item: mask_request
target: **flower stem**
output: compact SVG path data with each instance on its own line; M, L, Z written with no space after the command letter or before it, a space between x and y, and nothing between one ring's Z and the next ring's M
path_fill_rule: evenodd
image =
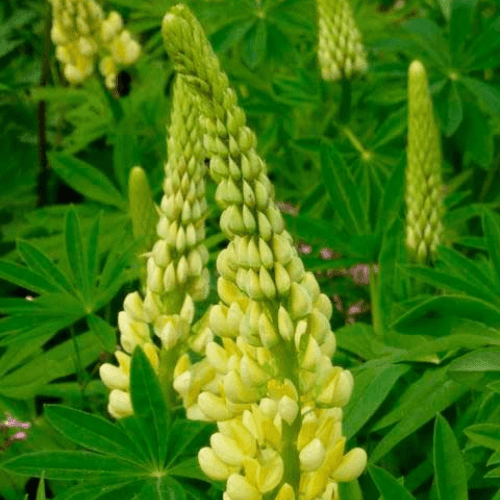
M380 289L379 284L379 280L373 265L370 268L370 299L371 305L372 323L374 331L376 335L383 335L383 327L381 319L380 311L380 307L379 293Z
M341 90L341 100L339 109L338 120L342 123L349 123L350 118L352 95L351 81L347 78L343 78L341 82L342 87Z

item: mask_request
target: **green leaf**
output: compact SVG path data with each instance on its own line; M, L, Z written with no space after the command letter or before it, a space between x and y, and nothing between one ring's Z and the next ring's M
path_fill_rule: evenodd
M488 288L461 277L454 276L446 272L424 266L418 266L407 266L405 270L409 275L433 286L439 289L444 289L448 291L465 293L473 297L479 298L489 302L496 302L499 298L497 294L493 292Z
M368 470L376 486L384 500L415 500L415 497L395 478L387 471L379 467L373 465L369 465Z
M91 199L102 203L106 205L111 205L116 207L123 211L127 211L127 203L125 199L104 174L91 165L65 153L51 153L49 156L49 162L53 170L71 187L78 192Z
M494 130L489 115L482 111L475 101L464 101L464 109L463 120L456 134L456 139L463 149L464 153L464 161L465 165L469 165L472 160L484 168L489 168L492 164L494 152Z
M115 352L117 345L117 340L116 329L113 327L106 321L94 314L92 314L87 316L87 322L89 327L99 340L104 349L108 352Z
M441 122L441 126L445 135L449 137L454 134L462 121L463 117L463 112L462 101L458 91L456 83L452 81L449 81L434 101L436 110L439 116Z
M135 256L133 252L136 244L126 244L125 241L113 245L106 259L99 281L99 286L97 291L97 295L94 300L95 310L98 310L114 297L125 281L125 272Z
M93 222L88 234L86 258L86 281L90 290L94 288L96 281L98 269L98 249L100 225L100 215L98 215Z
M500 348L489 347L484 349L478 349L462 356L451 363L448 368L448 375L455 380L462 383L479 390L486 390L487 385L492 382L500 381Z
M131 478L145 475L147 471L138 469L129 463L113 457L98 455L89 452L69 451L46 451L25 454L14 458L2 463L1 467L9 471L28 476L40 477L44 474L46 479L69 480L91 480L105 484L123 481L130 481Z
M49 292L55 292L60 290L59 286L55 285L53 281L48 279L44 276L25 267L14 263L10 261L1 259L0 262L0 278L18 286L37 293Z
M332 144L324 143L321 147L321 160L323 179L333 207L336 212L342 220L345 227L349 228L350 234L363 235L371 233L366 213L364 212L358 189L349 171L342 158Z
M399 317L391 327L398 329L406 329L412 326L416 320L424 316L429 315L435 318L440 317L455 316L481 322L493 326L500 326L500 312L497 307L482 300L470 297L459 295L444 295L432 297L420 303ZM429 330L429 334L434 333Z
M386 184L383 192L383 196L378 208L375 233L382 235L392 223L393 219L399 214L403 198L404 188L405 162L400 161L394 169Z
M497 87L474 78L466 77L460 77L459 83L461 84L469 91L482 103L486 106L492 115L500 113L500 91Z
M495 280L498 286L500 286L500 224L496 216L492 214L489 210L485 210L482 221L482 225L487 249L495 271Z
M163 467L166 459L168 434L169 428L169 415L164 395L156 374L150 364L144 352L140 347L136 347L132 358L131 367L131 397L134 414L138 419L144 435L147 440L153 462L160 467Z
M468 280L475 283L475 285L484 287L495 291L495 284L490 275L483 270L483 268L474 261L466 257L461 253L451 247L440 245L438 248L438 258L441 263L445 264L450 271L456 274L464 276Z
M473 442L485 447L498 451L500 451L500 424L484 423L482 424L477 424L467 427L464 432Z
M102 417L64 406L58 405L45 405L45 414L52 426L69 439L79 445L100 453L125 460L135 464L139 464L147 462L147 458L129 437L129 436L118 427Z
M72 273L73 278L78 290L86 301L89 291L87 279L87 274L85 268L85 263L86 259L84 254L83 245L79 221L75 211L72 207L66 214L65 229L66 254L68 263Z
M254 24L254 19L249 20L245 19L238 19L227 24L211 36L211 42L215 51L219 53L223 53L238 43L246 34Z
M339 493L338 498L349 500L363 500L363 495L358 480L354 480L356 481L351 481L347 483L342 482L338 484L338 491Z
M46 500L45 487L45 482L44 477L42 477L39 482L37 490L36 500Z
M452 57L452 64L455 65L459 63L463 47L467 38L470 34L471 30L471 25L477 0L451 0L450 25L450 45Z
M371 455L371 462L376 463L404 439L410 435L434 417L437 413L442 411L454 403L467 392L467 388L453 381L449 380L436 387L433 392L428 395L426 399L419 400L417 406L408 414L397 423L380 441Z
M354 391L348 406L345 410L343 428L343 432L347 440L351 439L363 426L377 410L380 407L399 378L409 370L409 366L403 365L389 365L365 370L361 373L369 379L369 384L363 386L361 395L359 391L357 384L354 385Z
M252 69L256 68L262 61L266 53L267 39L267 33L266 22L259 18L250 29L246 35L242 51L242 57L246 64Z
M434 62L439 67L449 67L450 61L449 46L442 35L442 31L438 25L429 19L423 18L414 18L408 21L407 21L402 24L403 28L413 34L419 45L424 48L427 54Z
M29 242L22 240L18 240L16 247L20 255L28 267L33 271L42 275L56 285L62 290L72 293L74 290L72 286L66 277L47 255Z
M90 333L84 333L62 343L36 356L20 365L15 369L0 379L0 394L15 399L33 398L39 387L56 379L74 374L76 370L77 362L75 356L75 342L78 347L80 361L83 368L96 361L99 355L100 351Z
M440 415L438 415L435 422L434 433L433 457L437 495L438 500L468 500L467 479L464 463L461 454L457 441L453 432L447 421Z
M487 28L480 33L469 46L467 51L468 59L467 63L468 69L480 69L497 67L498 63L497 55L500 44L500 40L497 33L500 31L500 17L498 17L489 24Z
M168 471L169 475L192 479L196 479L206 481L206 476L201 470L197 459L198 458L194 457L187 460L181 462L172 467L170 467Z
M176 459L188 449L193 447L193 445L200 444L200 447L204 445L202 441L205 436L204 436L207 431L213 430L213 425L209 424L205 422L180 419L176 419L173 423L169 433L168 452L168 460L167 467L174 463Z

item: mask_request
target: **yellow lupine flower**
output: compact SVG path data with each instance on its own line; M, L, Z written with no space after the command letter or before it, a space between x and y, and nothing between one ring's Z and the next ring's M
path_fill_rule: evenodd
M49 0L52 6L53 18L51 33L52 40L56 46L56 57L64 66L63 71L66 79L72 84L79 84L92 75L97 57L101 60L99 70L104 77L106 86L111 89L115 87L117 74L120 68L135 63L140 54L140 46L123 27L123 21L120 15L113 11L105 18L101 6L93 0Z
M356 73L364 73L367 68L367 61L360 34L355 22L351 8L348 0L316 0L318 15L319 32L318 36L319 40L318 57L322 78L326 80L336 81L344 78L349 79Z
M175 386L191 394L182 394L188 416L218 422L220 433L231 440L216 435L211 445L217 463L207 451L203 455L205 473L212 467L221 478L231 468L235 469L227 479L226 500L261 499L262 495L277 487L277 498L314 498L334 491L332 474L339 468L338 480L351 480L362 472L362 458L357 452L343 464L345 438L341 434L341 410L334 406L346 406L352 391L352 377L349 372L330 363L336 342L329 324L332 308L327 297L321 293L314 275L306 272L274 200L274 194L263 160L256 154L256 137L246 125L246 118L199 24L186 7L178 4L165 17L163 23L164 42L179 77L196 99L204 132L203 145L210 162L210 175L217 182L216 200L222 209L220 227L230 242L217 258L219 303L209 312L209 329L222 340L222 345L208 342L203 360L192 364L180 358L176 372ZM227 431L242 424L255 441L254 447L239 442ZM305 416L314 412L315 418ZM213 371L207 376L209 365Z
M146 291L144 299L136 292L128 294L124 301L124 310L118 314L121 346L130 355L137 345L144 349L156 371L161 373L167 388L173 387L178 391L190 413L202 418L204 414L192 405L206 386L212 390L215 379L215 370L207 363L200 365L194 373L186 372L190 362L183 356L180 368L174 371L175 363L187 346L188 335L192 330L191 346L203 352L213 336L205 326L207 319L202 319L199 325L192 329L195 313L195 302L206 298L208 291L208 272L205 266L208 259L208 252L203 242L205 235L204 219L207 209L205 197L205 172L197 113L193 98L187 92L181 79L175 83L175 97L168 143L169 155L165 170L164 194L159 211L160 215L157 225L157 240L148 256L146 275ZM144 192L144 175L135 168L132 172L132 181L140 174L141 189L137 188L136 183L131 182L131 206L136 228L151 224L153 207L149 191L145 208L140 205L136 191ZM101 367L101 378L108 387L128 391L124 381L124 376L107 364ZM206 412L215 411L206 396L202 396L201 407L205 403ZM160 366L159 357L166 352L171 352L166 357L166 366ZM154 345L153 333L161 342L161 350ZM113 415L124 416L124 411L112 411ZM142 204L145 195L140 195Z

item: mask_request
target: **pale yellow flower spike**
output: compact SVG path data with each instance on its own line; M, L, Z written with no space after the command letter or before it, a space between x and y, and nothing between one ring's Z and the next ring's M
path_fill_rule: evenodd
M361 474L366 464L366 452L357 448L344 455L345 440L341 431L342 409L350 398L354 381L350 372L332 364L331 360L336 344L329 322L332 311L331 302L320 290L313 274L305 271L278 209L275 205L273 188L266 174L265 164L257 154L255 136L245 124L245 116L199 24L186 6L176 5L163 19L163 34L166 47L177 71L197 100L205 133L204 146L210 161L210 174L217 184L216 200L223 209L220 226L230 242L217 258L219 304L211 309L209 321L210 330L221 339L221 344L212 341L206 344L204 360L191 366L187 358L180 358L176 368L174 386L183 397L189 418L217 421L219 431L211 437L210 446L199 451L201 469L213 479L228 480L224 500L251 500L265 498L313 500L332 498L336 482L353 480Z
M316 0L319 30L318 35L319 42L318 51L318 60L321 72L322 78L326 80L336 81L344 78L349 79L356 73L364 73L368 67L360 33L356 25L350 5L348 0Z
M51 31L51 37L56 47L56 58L63 64L65 78L72 84L80 84L93 74L96 59L100 59L99 68L105 79L106 86L111 89L115 87L117 74L120 68L135 63L140 54L140 45L133 39L128 31L123 29L123 20L117 12L111 12L105 20L102 8L93 0L49 0L53 10L53 19Z
M123 350L116 353L119 367L108 364L101 365L100 373L103 382L112 390L108 410L114 417L119 418L132 413L129 391L129 375L130 355L138 344L143 348L169 394L174 376L174 365L182 350L186 348L186 341L194 319L196 301L204 300L207 296L209 287L209 276L206 267L208 252L204 245L205 231L204 219L207 209L205 197L205 168L197 110L182 80L178 79L175 84L172 120L169 130L168 151L169 155L165 170L164 196L161 203L160 214L157 230L158 239L150 252L147 264L146 294L144 300L138 292L131 293L125 298L123 311L119 313L118 322ZM201 321L197 328L198 335L193 338L193 349L203 350L212 335L204 326L206 322ZM161 350L154 345L151 335L152 330L161 340Z

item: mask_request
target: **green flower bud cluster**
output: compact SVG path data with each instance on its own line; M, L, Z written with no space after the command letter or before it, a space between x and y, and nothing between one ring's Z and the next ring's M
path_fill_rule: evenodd
M175 82L172 122L169 130L168 149L169 155L165 170L164 194L159 212L160 216L157 228L158 239L148 254L146 292L144 301L137 291L126 296L123 311L119 313L118 322L123 350L130 354L138 344L144 349L155 369L161 371L170 387L173 374L173 366L159 367L158 356L170 351L176 359L187 342L195 314L195 302L206 299L209 288L209 276L206 267L208 252L203 243L205 236L204 220L207 209L205 197L205 167L197 109L181 78ZM120 367L105 364L101 366L100 372L103 382L112 390L108 409L111 415L119 418L132 412L128 391L129 375L129 356L119 350L116 354ZM193 349L204 349L206 343L211 340L201 323L196 330L199 334L192 339ZM152 339L152 331L160 338L162 349L158 350Z
M199 106L204 134L203 146L210 161L210 174L217 184L216 200L223 210L219 225L230 242L217 258L219 304L211 308L205 333L209 330L219 341L208 340L202 352L205 358L193 364L186 354L180 358L174 371L174 387L182 397L189 418L217 422L219 432L212 436L209 446L199 452L200 465L206 474L217 480L228 480L224 500L256 500L265 497L279 500L333 498L337 481L349 481L359 476L366 465L366 453L358 448L344 455L345 440L341 431L342 408L349 400L354 384L350 372L332 364L331 359L336 347L335 337L330 328L331 302L321 291L313 274L306 272L274 200L274 192L263 161L256 152L256 138L246 124L246 118L198 22L184 5L176 5L163 19L164 42L180 79L184 80Z
M348 0L316 0L318 14L319 34L318 60L321 71L322 79L336 81L344 78L349 79L356 73L364 73L368 67L360 33L356 25L350 5Z
M441 156L440 137L433 113L432 99L430 95L426 71L421 62L413 61L409 69L409 109L406 190L405 196L407 212L406 235L406 245L413 259L419 262L424 262L434 255L437 245L441 242L443 234L442 220L444 212L444 207L442 197L443 186L441 168L442 160Z
M140 54L140 46L123 27L123 20L118 12L112 11L106 19L102 8L93 0L49 0L53 10L53 20L51 32L52 41L56 44L56 57L64 66L64 76L72 84L80 84L94 72L94 64L97 58L101 58L99 68L105 79L106 86L111 89L115 87L117 74L120 67L130 65L136 62Z
M144 170L140 167L133 167L130 172L128 185L129 197L129 212L132 223L132 227L134 239L142 239L142 244L138 252L139 256L150 249L154 242L156 235L156 227L158 219L157 209L156 209L147 176ZM145 286L147 278L147 271L146 266L141 266L141 281Z

